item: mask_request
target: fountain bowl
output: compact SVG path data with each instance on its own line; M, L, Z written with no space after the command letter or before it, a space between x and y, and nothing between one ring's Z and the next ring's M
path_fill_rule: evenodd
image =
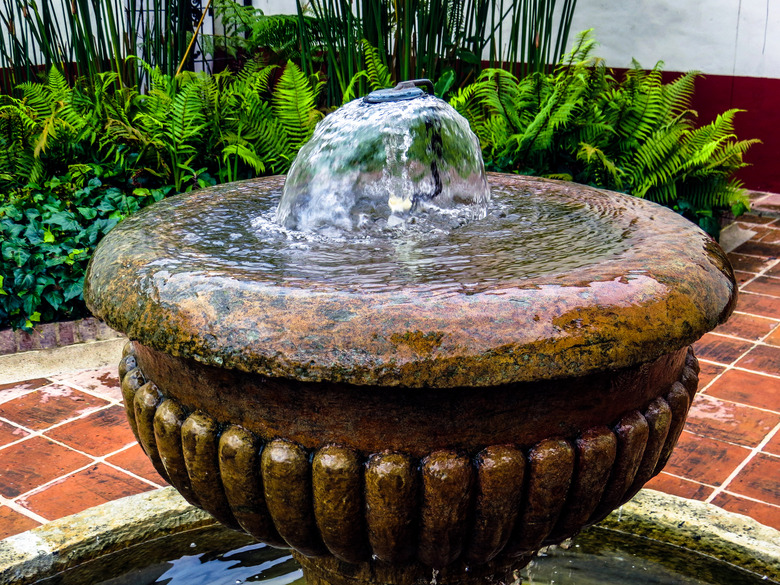
M528 562L538 548L574 535L632 497L666 463L681 432L698 383L698 364L689 345L730 316L736 299L735 277L723 251L696 227L669 210L637 198L558 181L490 174L494 208L483 221L455 225L455 230L390 231L386 238L301 237L267 221L280 195L283 178L264 178L173 197L127 219L108 235L91 259L84 295L93 313L131 338L119 367L129 424L159 473L191 501L224 523L274 546L294 548L313 583L413 583L437 570L442 584L506 577Z

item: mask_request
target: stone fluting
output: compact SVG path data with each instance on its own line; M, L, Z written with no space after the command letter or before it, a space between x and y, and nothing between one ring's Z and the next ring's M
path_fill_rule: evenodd
M343 445L325 444L310 450L284 437L261 437L244 428L200 410L190 412L142 373L131 342L127 344L118 371L130 426L157 470L191 503L207 511L224 524L243 530L269 545L292 548L306 557L322 557L321 570L334 563L334 570L343 573L345 563L364 567L350 571L375 572L388 564L426 571L459 567L516 566L528 563L529 555L547 543L559 542L601 519L632 496L665 465L679 437L698 383L699 365L690 347L678 382L658 390L657 396L642 409L627 411L618 420L582 430L576 437L551 436L532 445L486 445L476 454L451 449L438 449L421 458L392 450L364 454ZM386 582L405 583L404 569L394 576L385 576Z

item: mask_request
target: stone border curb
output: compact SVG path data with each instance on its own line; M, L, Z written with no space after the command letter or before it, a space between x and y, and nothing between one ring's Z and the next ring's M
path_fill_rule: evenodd
M114 330L104 323L92 317L73 321L49 323L37 325L32 333L19 330L6 329L0 330L0 355L4 355L29 351L56 348L86 342L106 340L122 337L122 334Z
M211 516L187 503L173 488L165 488L124 498L88 509L83 512L53 521L32 530L0 540L0 585L21 585L31 583L77 565L87 560L138 544L154 538L216 524Z
M158 537L216 524L212 517L187 503L171 486L107 503L0 541L0 585L25 585L64 570L92 558ZM705 554L766 576L767 584L780 577L780 532L763 525L748 517L725 511L713 505L677 497L650 490L643 490L628 503L600 523L600 527L645 537Z
M645 489L601 522L598 526L628 534L640 535L650 539L692 550L753 572L764 577L767 583L780 582L780 531L764 525L747 516L729 512L712 504L683 498L649 489Z

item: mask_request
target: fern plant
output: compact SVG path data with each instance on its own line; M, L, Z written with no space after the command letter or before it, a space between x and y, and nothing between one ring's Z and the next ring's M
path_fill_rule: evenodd
M645 72L636 61L621 81L593 53L595 43L587 31L579 35L573 49L550 74L538 73L519 80L504 70L492 69L484 71L474 84L460 90L450 102L469 120L482 145L488 168L569 180L625 192L674 208L714 235L719 231L718 213L729 209L737 215L748 208L746 193L733 174L746 165L742 156L758 140L740 140L735 136L733 121L738 110L729 110L707 125L696 127L696 114L690 107L697 72L690 72L670 83L663 83L661 76L662 62Z
M0 96L0 173L6 178L0 185L4 190L18 188L31 182L37 183L48 177L67 172L68 166L75 162L85 163L100 160L99 138L104 131L106 118L121 116L127 105L126 100L128 90L115 88L117 77L115 73L98 74L90 81L84 79L80 85L70 86L61 72L53 66L42 83L25 82L18 86L20 97Z

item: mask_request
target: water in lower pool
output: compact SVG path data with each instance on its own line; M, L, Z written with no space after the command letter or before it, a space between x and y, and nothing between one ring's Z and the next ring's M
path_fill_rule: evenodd
M209 527L152 540L90 561L47 579L37 581L36 585L235 585L246 583L262 583L266 585L306 585L301 568L288 552L252 542L250 537L219 527ZM536 559L517 576L516 585L754 585L772 583L760 576L704 555L645 538L597 528L587 530L567 545L543 550Z

